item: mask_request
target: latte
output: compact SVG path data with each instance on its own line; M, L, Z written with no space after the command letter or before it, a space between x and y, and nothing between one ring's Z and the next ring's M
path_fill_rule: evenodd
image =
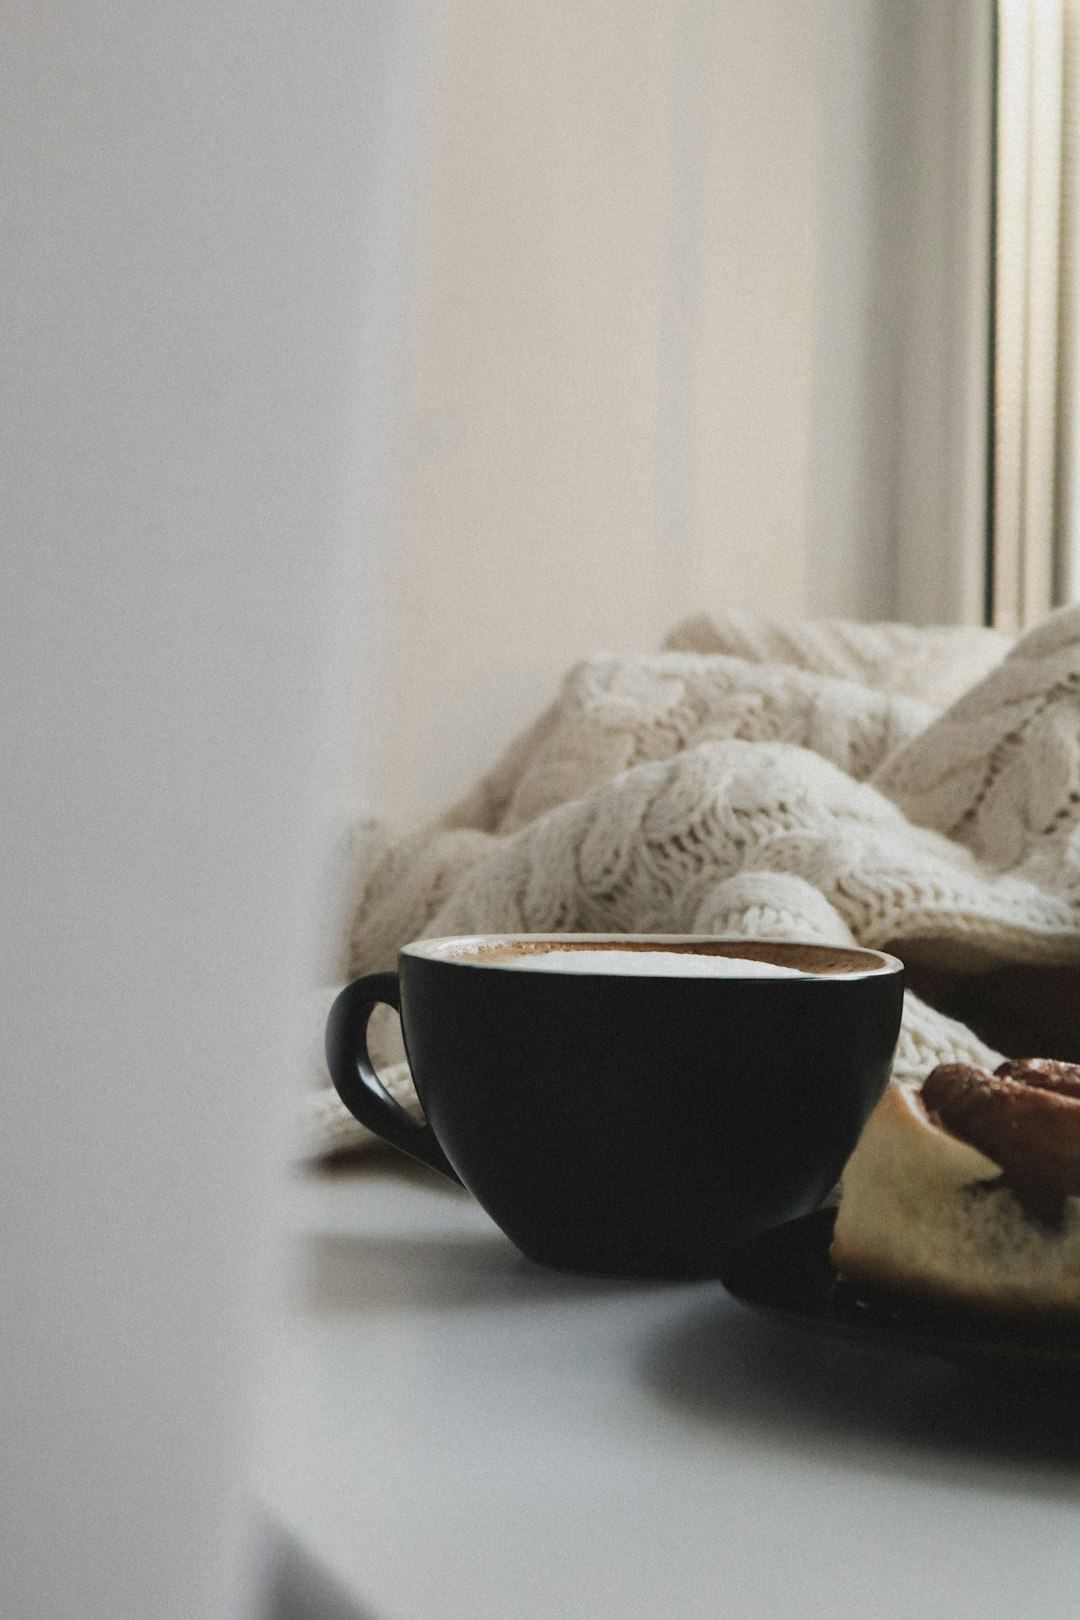
M600 974L696 978L794 978L806 976L801 970L755 959L687 951L600 949L562 949L554 948L523 955L506 956L498 965L515 970L540 971L579 974Z

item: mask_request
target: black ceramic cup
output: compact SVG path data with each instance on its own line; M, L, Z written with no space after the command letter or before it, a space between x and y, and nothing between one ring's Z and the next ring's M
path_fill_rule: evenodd
M397 973L373 974L346 987L331 1009L325 1042L330 1073L344 1103L358 1119L389 1142L465 1185L522 1252L545 1265L602 1276L715 1277L728 1250L745 1238L816 1208L835 1183L869 1113L886 1086L902 1015L903 971L899 960L874 950L702 937L560 935L475 937L418 941L401 950ZM420 1124L391 1098L376 1076L365 1044L368 1019L379 1002L400 1009L408 1061L427 1122ZM800 970L792 977L643 976L622 969L628 954L641 951L737 957ZM622 952L619 972L560 971L541 965L543 952L597 950Z

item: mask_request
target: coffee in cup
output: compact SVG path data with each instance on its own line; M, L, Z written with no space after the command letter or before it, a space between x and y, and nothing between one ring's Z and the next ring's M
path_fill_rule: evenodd
M359 1120L388 1141L466 1186L523 1253L546 1265L598 1275L665 1277L715 1276L731 1247L753 1234L816 1208L835 1182L888 1078L902 1011L903 971L898 959L869 949L689 936L504 935L416 941L400 951L397 973L368 975L341 992L327 1022L327 1059L338 1094ZM419 1123L388 1095L375 1073L366 1047L367 1020L380 1002L399 1008L409 1063L426 1122Z

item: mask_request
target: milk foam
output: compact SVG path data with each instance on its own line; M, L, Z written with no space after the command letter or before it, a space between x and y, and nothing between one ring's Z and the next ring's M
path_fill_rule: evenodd
M582 948L540 951L514 956L498 964L503 967L516 970L608 975L720 978L789 978L806 976L800 970L754 959L699 953L656 950L602 949L591 950Z

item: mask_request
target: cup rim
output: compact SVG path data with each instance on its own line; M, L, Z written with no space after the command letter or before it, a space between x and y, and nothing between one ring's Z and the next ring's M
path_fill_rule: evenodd
M762 936L751 938L737 936L698 934L537 932L531 933L497 933L444 936L412 940L401 947L399 954L476 971L519 971L506 962L483 957L479 950L520 944L578 948L614 946L624 944L660 950L676 947L699 946L764 947L776 945L822 953L841 953L873 959L871 964L862 969L824 971L819 973L801 971L801 978L815 982L840 981L847 983L863 979L889 976L904 970L903 961L887 952L859 945L831 945L825 942ZM791 984L790 978L752 979L755 984ZM737 983L737 977L703 981ZM566 977L589 978L590 974L566 975Z

